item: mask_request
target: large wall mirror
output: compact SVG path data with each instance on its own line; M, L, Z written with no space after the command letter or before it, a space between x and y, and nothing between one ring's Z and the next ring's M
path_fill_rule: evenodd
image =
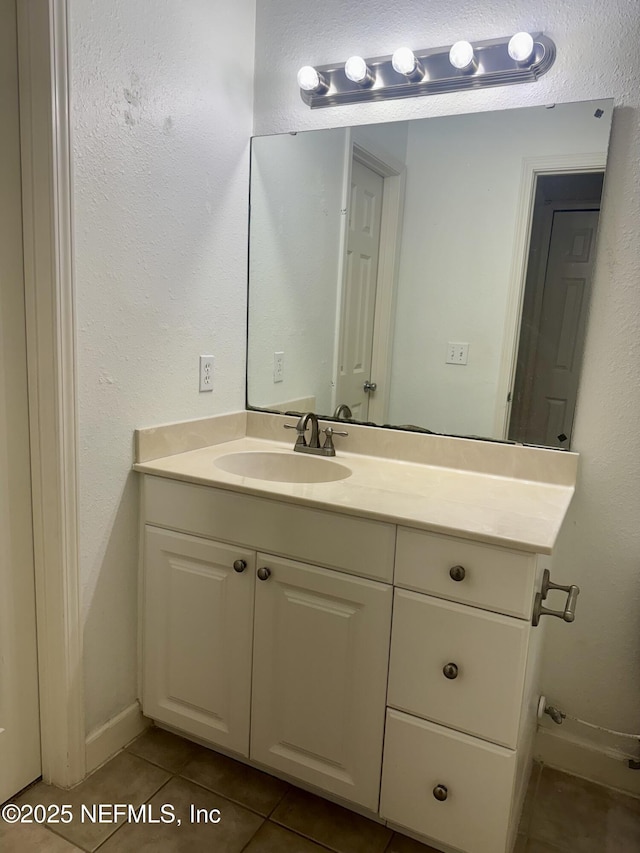
M570 444L596 245L596 236L613 107L611 99L253 138L252 145L248 335L247 406L281 412L313 411L323 416L456 435L568 448Z

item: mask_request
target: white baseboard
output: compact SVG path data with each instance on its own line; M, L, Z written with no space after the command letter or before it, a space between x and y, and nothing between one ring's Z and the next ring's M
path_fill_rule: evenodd
M88 775L112 757L146 729L152 722L143 716L139 703L135 702L90 734L86 740L86 770Z
M534 757L546 765L571 774L640 798L640 770L630 770L626 762L630 756L621 751L586 742L564 732L540 728L536 735Z

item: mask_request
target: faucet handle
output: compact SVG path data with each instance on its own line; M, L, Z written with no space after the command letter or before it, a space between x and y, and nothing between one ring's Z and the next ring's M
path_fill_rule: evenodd
M326 434L326 437L322 449L324 455L335 456L335 448L333 442L333 435L347 436L349 434L343 431L336 431L330 426L329 426L321 430Z
M348 436L350 434L345 431L338 431L330 426L329 427L323 428L321 432L325 432L328 439L334 435L344 436Z
M293 449L300 448L308 446L307 445L305 434L307 428L305 423L304 425L303 420L302 417L296 425L288 424L283 424L284 429L295 429L297 433L297 438Z

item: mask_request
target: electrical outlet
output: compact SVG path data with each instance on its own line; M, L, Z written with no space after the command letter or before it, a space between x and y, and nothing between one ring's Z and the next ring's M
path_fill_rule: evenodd
M466 365L468 362L468 351L469 345L468 343L454 342L449 342L447 345L447 351L446 364L453 364Z
M284 352L274 352L273 357L273 382L276 383L283 382L284 376Z
M201 355L199 362L199 392L209 392L213 391L213 380L214 358L212 355Z

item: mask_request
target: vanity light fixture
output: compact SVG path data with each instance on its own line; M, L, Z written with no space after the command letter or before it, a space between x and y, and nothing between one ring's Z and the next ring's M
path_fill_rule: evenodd
M353 82L361 86L371 86L375 80L375 77L371 69L366 62L361 56L354 55L347 60L344 67L346 77Z
M449 59L452 66L462 71L475 71L477 68L477 61L475 55L474 49L471 43L464 40L454 43L449 52Z
M552 66L556 54L555 43L542 33L532 34L521 32L513 36L478 42L459 41L450 46L414 51L407 47L398 48L392 55L367 59L359 56L352 56L344 63L319 66L304 66L298 73L298 83L303 101L313 108L375 100L381 100L452 92L460 90L529 82L534 82Z
M399 74L403 75L411 81L420 80L424 77L424 68L422 64L416 57L413 51L407 47L401 47L396 50L392 56L391 61L393 69Z
M520 63L527 63L532 59L535 45L533 37L527 32L517 32L510 40L508 44L508 54L514 60Z
M300 68L297 74L297 81L299 86L302 91L315 94L325 94L329 89L325 76L312 66L307 65Z

